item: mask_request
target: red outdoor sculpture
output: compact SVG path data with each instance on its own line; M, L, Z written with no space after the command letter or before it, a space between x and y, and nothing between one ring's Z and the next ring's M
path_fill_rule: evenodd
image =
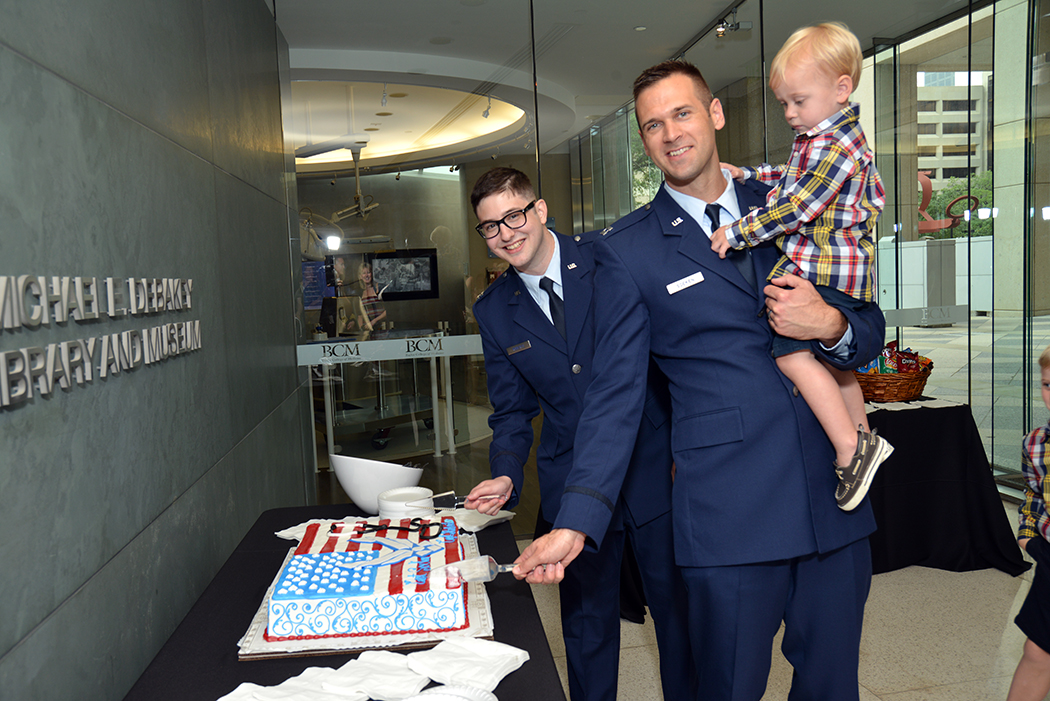
M945 209L945 213L949 218L945 219L933 220L926 210L929 205L932 195L932 183L929 177L931 171L918 171L918 177L922 191L922 196L919 208L919 213L924 220L918 223L918 234L927 234L957 227L962 219L964 210L958 214L953 213L954 206L963 199L968 201L970 211L975 211L980 205L979 199L972 195L963 195L952 200Z

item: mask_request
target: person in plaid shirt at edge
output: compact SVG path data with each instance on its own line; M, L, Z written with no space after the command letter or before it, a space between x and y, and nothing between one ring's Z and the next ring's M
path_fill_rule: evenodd
M739 168L729 164L721 164L737 181L752 178L776 183L768 195L766 207L755 209L733 224L716 229L711 246L724 259L729 248L743 249L774 238L783 255L769 277L772 284L787 285L789 281L778 276L795 273L812 281L826 301L840 305L873 300L874 225L885 204L884 189L859 122L859 106L848 100L861 75L862 55L858 40L843 24L835 22L798 29L774 57L769 85L784 109L785 119L797 134L787 165ZM781 370L798 388L827 434L836 451L835 468L839 478L835 499L842 510L852 510L862 502L877 468L894 451L892 445L869 430L862 391L852 372L834 369L813 356L810 342L775 336L772 351Z
M1018 543L1036 563L1035 578L1015 621L1026 637L1023 654L1015 672L1008 695L1008 701L1042 700L1050 689L1050 594L1050 517L1046 504L1050 496L1050 480L1046 480L1047 468L1047 442L1050 438L1050 422L1028 433L1023 442L1022 459L1022 472L1025 482L1025 499L1019 509ZM1045 405L1050 411L1050 346L1041 353L1040 360L1042 397Z

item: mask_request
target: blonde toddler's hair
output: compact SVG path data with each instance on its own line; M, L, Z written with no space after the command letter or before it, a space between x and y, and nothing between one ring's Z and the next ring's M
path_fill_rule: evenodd
M842 75L849 75L855 88L858 84L861 74L863 57L858 38L841 22L829 22L801 28L795 31L788 39L774 58L771 65L769 86L774 89L782 82L785 71L791 66L810 61L816 64L822 72L835 79Z

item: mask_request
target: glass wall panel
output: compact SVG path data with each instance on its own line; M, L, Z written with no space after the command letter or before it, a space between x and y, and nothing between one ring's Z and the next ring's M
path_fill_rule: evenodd
M711 31L685 52L683 58L700 68L714 96L721 102L726 119L725 127L716 134L719 155L723 161L743 166L757 165L768 161L767 138L778 143L786 139L787 148L780 157L786 159L791 139L790 132L778 110L776 124L768 125L764 116L766 105L765 77L761 39L760 3L749 1L738 6L730 17L729 27L725 32Z
M384 3L359 7L354 18L357 26L398 38L410 48L421 18L436 14L426 51L391 54L368 50L369 33L362 33L360 51L314 70L293 66L290 123L285 127L296 149L303 258L292 263L304 277L296 324L313 383L320 493L333 501L347 498L326 471L329 452L386 462L426 464L421 483L437 491L466 490L489 476L490 406L473 301L506 267L477 233L468 195L477 179L493 165L513 166L525 172L548 205L548 225L573 226L569 178L583 175L579 167L571 174L567 155L544 158L551 167L540 170L537 100L565 100L559 95L536 94L533 37L564 31L531 17L529 3L512 3L503 8L506 28L498 35L473 37L469 49L441 39L440 25L469 25L477 8L465 3L438 8L424 0L405 0L394 13ZM520 509L522 528L531 532L539 499L534 472L526 481Z
M628 112L628 131L631 166L631 173L633 208L637 208L651 201L656 195L659 188L663 181L663 175L649 158L645 152L637 122L635 111L632 106Z
M1050 267L1050 1L1041 0L1032 4L1032 44L1025 62L1031 72L1024 84L1032 86L1029 98L1031 122L1028 131L1032 136L1027 153L1027 172L1031 174L1025 211L1028 227L1024 250L1024 277L1028 294L1025 303L1028 324L1025 330L1025 346L1030 351L1024 366L1024 404L1027 409L1025 427L1030 429L1046 423L1047 411L1038 388L1040 373L1038 357L1050 343ZM1022 4L1012 12L1017 16L1027 8Z
M876 104L880 171L887 185L888 205L879 229L879 295L901 345L934 359L934 369L924 394L970 404L990 458L994 454L995 414L1007 421L1006 401L993 395L994 365L1005 365L1006 339L995 335L1009 325L994 312L992 293L993 195L993 8L988 7L876 54Z
M1018 439L1036 412L1034 365L1042 338L1037 339L1040 317L1048 312L1036 302L1042 282L1024 272L1037 262L1035 208L1025 203L1039 199L1038 142L1032 146L1034 163L1025 165L1026 104L1039 99L1039 84L1026 73L1031 62L1026 42L1018 40L1020 27L1027 27L1028 5L1022 2L1002 2L982 8L898 44L890 41L873 55L877 163L887 188L887 206L879 227L879 300L900 343L934 359L935 366L924 395L970 404L992 467L1007 483L1018 468Z
M601 124L602 149L604 154L605 218L602 228L608 226L634 209L632 190L631 167L631 158L629 142L629 126L627 122L628 110L621 109Z

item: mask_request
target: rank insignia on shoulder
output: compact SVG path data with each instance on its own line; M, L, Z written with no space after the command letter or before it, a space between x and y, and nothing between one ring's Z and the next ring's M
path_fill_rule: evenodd
M600 235L605 236L608 232L612 231L613 227L611 226L604 229L600 232Z

